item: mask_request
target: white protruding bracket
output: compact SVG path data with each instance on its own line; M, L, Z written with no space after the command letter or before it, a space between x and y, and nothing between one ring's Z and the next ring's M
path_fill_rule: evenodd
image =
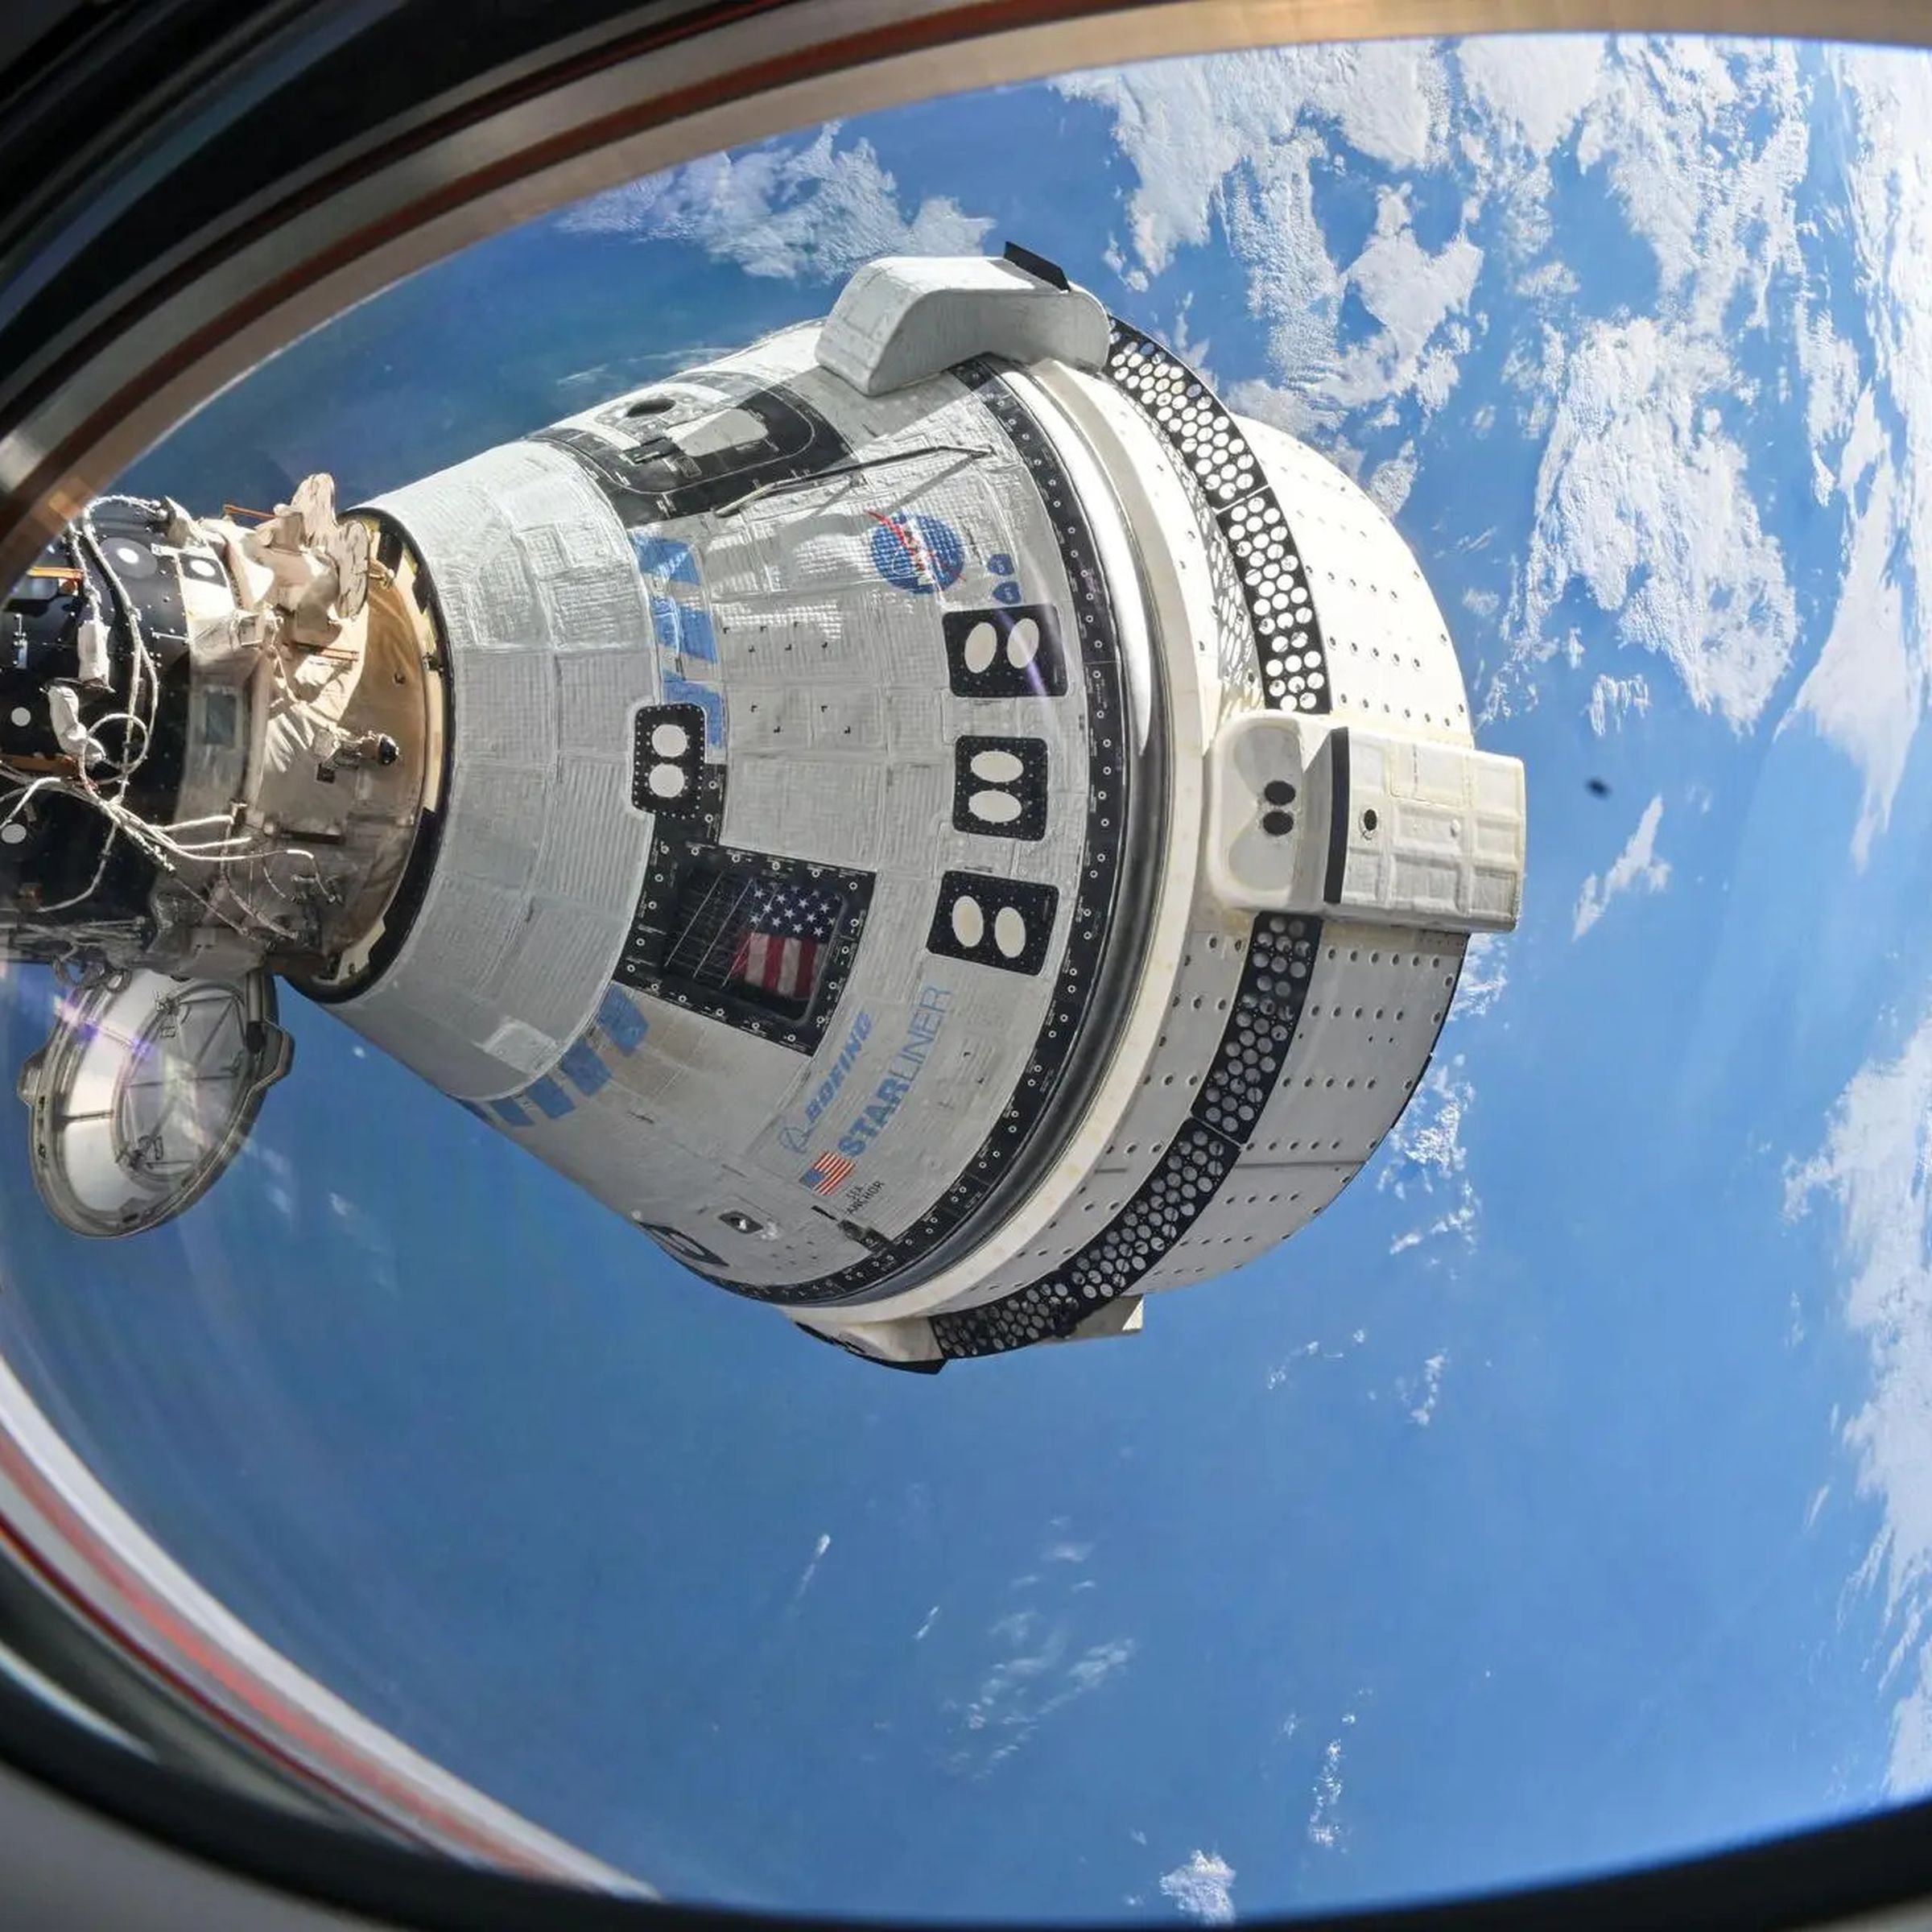
M1372 731L1322 718L1261 712L1226 725L1210 749L1208 872L1217 895L1229 906L1354 917L1376 923L1468 932L1510 931L1519 919L1526 850L1525 776L1521 762L1462 745Z
M1076 287L1057 287L1010 262L991 258L882 258L856 271L820 331L815 354L818 363L864 395L877 396L926 379L976 355L995 355L1021 365L1052 360L1090 369L1103 366L1109 349L1109 326L1104 308L1092 293Z

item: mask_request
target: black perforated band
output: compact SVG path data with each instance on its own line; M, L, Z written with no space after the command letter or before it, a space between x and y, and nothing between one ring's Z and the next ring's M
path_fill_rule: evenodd
M1056 1269L994 1302L932 1319L934 1338L944 1358L993 1354L1068 1335L1104 1304L1133 1290L1187 1232L1233 1170L1278 1080L1302 1008L1322 926L1315 919L1264 914L1251 927L1242 980L1226 1027L1191 1115L1135 1195L1101 1232ZM1232 555L1247 614L1264 702L1272 708L1323 713L1331 708L1325 652L1304 567L1262 463L1231 414L1195 374L1160 345L1116 317L1105 375L1137 405L1201 490Z
M1325 648L1301 556L1264 465L1233 416L1195 374L1165 347L1115 317L1105 376L1136 404L1202 490L1233 557L1253 637L1264 701L1270 708L1319 714L1331 708Z
M1241 979L1226 1027L1189 1117L1136 1194L1100 1232L1054 1271L995 1302L932 1319L933 1335L943 1356L956 1358L990 1354L1067 1335L1103 1304L1129 1291L1164 1257L1206 1209L1241 1157L1278 1079L1305 1001L1321 928L1317 919L1267 913L1253 922Z

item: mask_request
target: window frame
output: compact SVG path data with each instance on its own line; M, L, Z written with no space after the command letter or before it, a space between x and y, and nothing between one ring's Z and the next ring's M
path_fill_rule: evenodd
M681 828L661 824L638 910L617 977L627 986L808 1055L816 1050L832 1022L857 956L872 901L876 875L866 871L745 850L684 835ZM808 1000L796 1013L782 1009L755 995L701 981L679 968L675 955L682 935L679 912L694 877L706 873L738 877L748 886L766 883L830 887L844 901Z

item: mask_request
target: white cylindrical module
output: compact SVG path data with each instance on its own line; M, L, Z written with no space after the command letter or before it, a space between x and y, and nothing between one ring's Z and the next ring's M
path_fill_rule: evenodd
M1248 1261L1323 1209L1367 1158L1415 1088L1449 1005L1468 933L1514 922L1524 861L1521 768L1474 751L1459 669L1439 609L1393 526L1353 483L1289 436L1232 416L1179 362L1038 263L875 263L829 319L617 400L377 501L379 558L415 570L448 644L448 795L426 882L394 956L337 1013L715 1280L861 1352L908 1366L1130 1326L1141 1295Z
M579 462L555 447L531 441L493 449L384 501L374 554L440 621L449 681L445 799L423 890L391 957L369 987L336 1007L349 1024L448 1093L465 1100L512 1092L548 1074L592 1022L629 933L654 822L631 806L631 718L662 691L647 597L630 540L605 496Z

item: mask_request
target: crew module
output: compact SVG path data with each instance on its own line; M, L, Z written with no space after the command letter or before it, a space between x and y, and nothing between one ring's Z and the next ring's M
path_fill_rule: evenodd
M1470 937L1518 917L1526 832L1521 764L1478 750L1443 614L1393 524L1352 481L1285 432L1232 415L1181 361L1036 256L880 260L858 270L826 319L638 390L344 513L320 475L263 519L107 496L68 527L6 600L0 667L0 951L52 965L66 987L53 1035L21 1072L35 1180L48 1209L82 1234L135 1235L189 1207L230 1162L291 1055L275 1015L278 976L628 1220L696 1273L866 1358L908 1368L1137 1328L1145 1296L1253 1260L1325 1208L1391 1129L1425 1071Z

